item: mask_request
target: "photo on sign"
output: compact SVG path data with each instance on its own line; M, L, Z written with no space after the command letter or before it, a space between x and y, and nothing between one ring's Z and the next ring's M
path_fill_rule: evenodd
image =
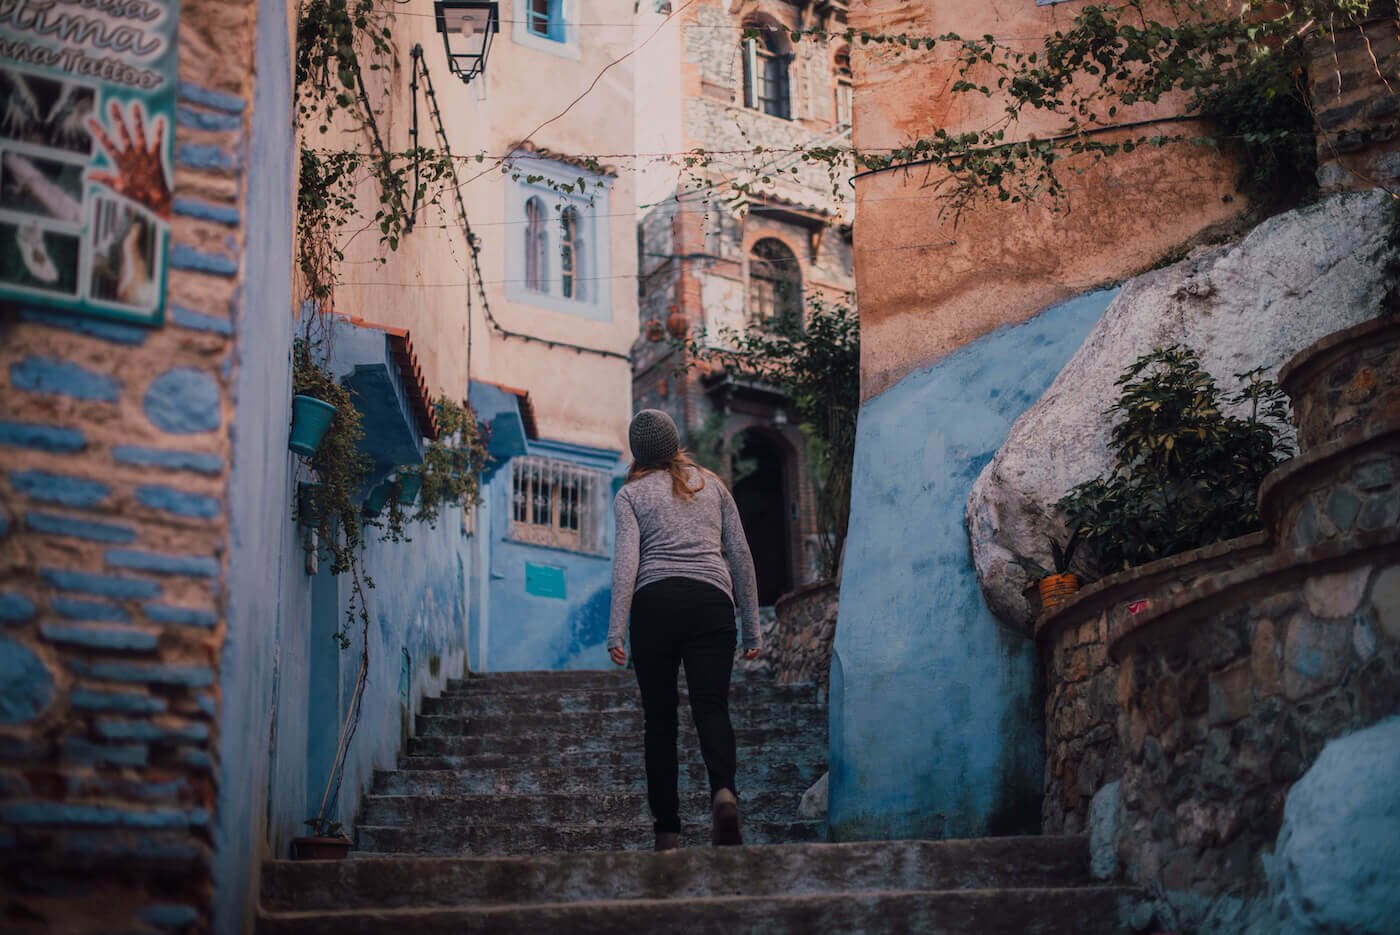
M42 228L36 223L18 224L0 221L0 285L59 294L73 295L77 294L80 237Z
M92 251L90 293L91 299L145 309L154 308L159 299L160 226L149 213L113 198L99 197L95 199L92 223L89 230L89 245Z
M10 68L0 68L0 94L5 101L0 115L0 137L87 156L92 152L92 138L88 125L96 110L96 90L89 85L38 76Z
M83 165L37 157L8 150L0 154L0 208L73 224L82 224Z

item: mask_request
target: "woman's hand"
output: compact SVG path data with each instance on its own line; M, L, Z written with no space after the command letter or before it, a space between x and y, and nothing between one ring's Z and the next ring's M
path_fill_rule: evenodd
M627 653L625 648L621 647L609 649L609 654L613 662L619 666L625 666L627 662Z
M745 650L743 654L744 658L750 660L756 659L760 653L760 649L753 649L749 650Z

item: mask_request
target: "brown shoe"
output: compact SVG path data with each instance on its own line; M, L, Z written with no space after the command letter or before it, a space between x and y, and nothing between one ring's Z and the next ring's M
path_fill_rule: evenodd
M679 848L679 834L675 832L656 832L655 849L657 852L668 850Z
M721 789L715 794L712 807L713 817L712 844L726 846L739 845L743 844L740 826L740 815L736 797L731 789Z

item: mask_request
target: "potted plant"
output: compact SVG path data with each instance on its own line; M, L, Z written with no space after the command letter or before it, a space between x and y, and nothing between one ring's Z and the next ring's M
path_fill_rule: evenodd
M394 486L392 482L386 480L375 486L367 496L363 505L363 512L370 516L377 516L383 508L394 491Z
M293 838L293 860L335 860L344 859L353 845L351 839L344 834L343 827L339 822L319 817L304 821L312 830L311 836Z
M1078 527L1072 533L1063 547L1052 537L1046 537L1050 547L1054 571L1041 577L1038 583L1042 612L1051 611L1073 594L1078 591L1080 584L1078 575L1070 571L1070 566L1081 537L1082 527Z
M402 505L411 506L417 497L421 487L423 479L421 474L411 471L401 471L398 476L399 500Z

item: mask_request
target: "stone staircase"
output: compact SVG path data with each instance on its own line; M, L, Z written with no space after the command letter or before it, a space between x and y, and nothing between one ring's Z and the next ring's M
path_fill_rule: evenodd
M1080 837L1008 838L975 841L824 844L825 822L798 819L799 797L826 770L826 707L815 686L746 680L737 672L730 705L738 746L745 848L709 847L708 786L683 693L681 713L682 849L653 854L641 751L641 714L632 673L620 671L492 674L454 682L439 699L427 699L399 769L378 773L357 822L357 850L346 861L270 862L264 865L258 933L289 933L624 932L773 932L1116 933L1123 889L1089 885L1087 842Z

